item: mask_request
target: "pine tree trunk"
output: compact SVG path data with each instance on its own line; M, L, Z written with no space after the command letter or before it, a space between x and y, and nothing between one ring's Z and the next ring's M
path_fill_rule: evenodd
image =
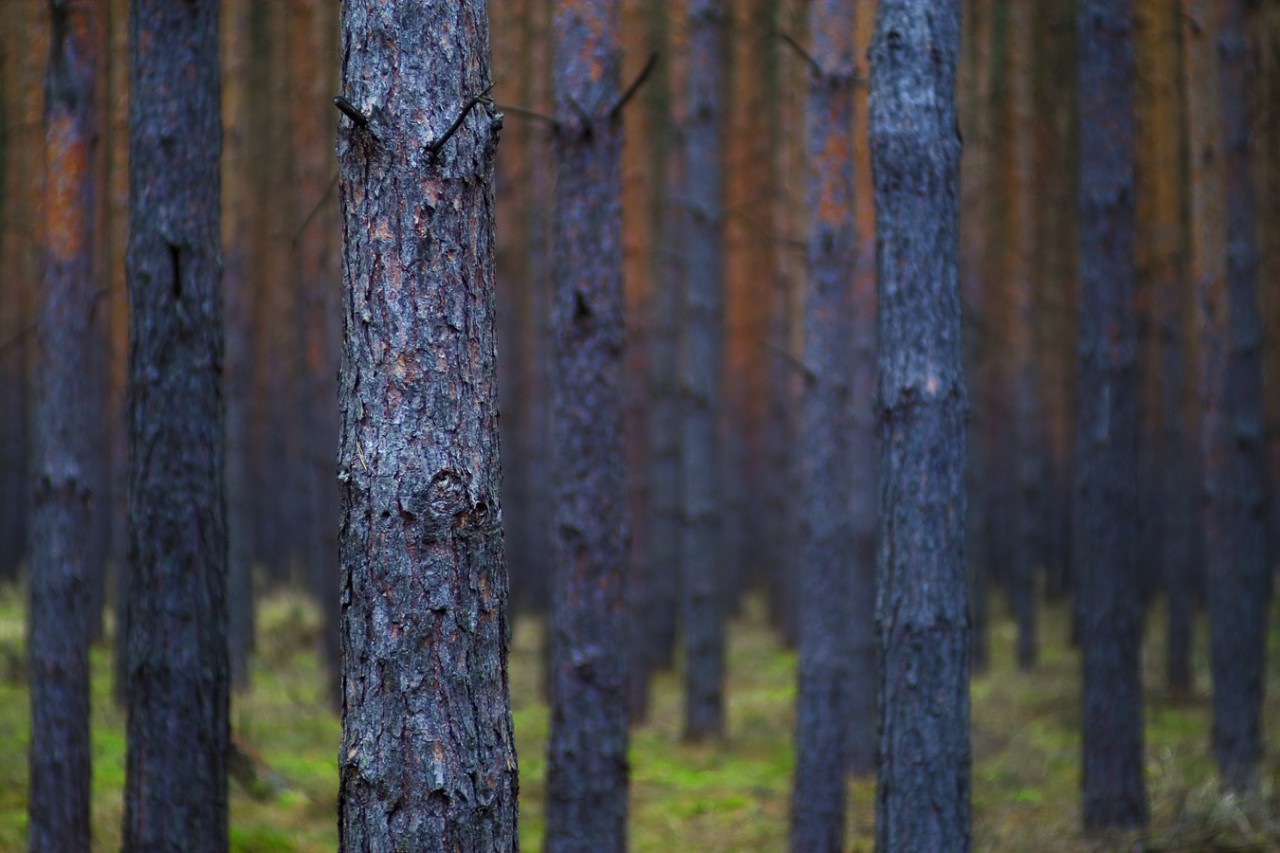
M499 116L482 96L490 82L487 14L482 0L451 4L349 0L343 7L343 93L366 123L342 118L338 146L344 226L344 340L340 387L342 425L339 456L344 670L344 709L340 767L340 837L343 851L504 851L516 849L516 768L507 681L507 579L503 552L495 361L493 183Z
M1137 428L1136 331L1131 301L1133 288L1133 62L1129 0L1089 0L1078 8L1080 128L1080 268L1081 288L1077 499L1073 556L1077 566L1083 659L1083 814L1086 828L1138 826L1146 822L1139 660L1141 602L1139 598L1136 557L1136 432Z
M30 592L31 720L28 849L32 851L88 850L90 846L89 642L89 575L102 561L84 538L102 496L95 493L93 439L101 419L91 406L98 393L95 385L94 278L95 145L98 136L95 94L96 60L102 18L97 8L50 3L51 42L45 93L45 257L43 298L38 320L37 378L34 388Z
M1256 239L1249 120L1246 94L1248 50L1242 0L1224 0L1210 13L1220 15L1215 45L1220 64L1218 92L1221 106L1226 267L1223 280L1202 281L1197 300L1204 427L1205 522L1214 699L1213 747L1220 774L1228 788L1241 792L1254 786L1262 747L1261 725L1268 607L1272 593L1265 552L1261 363L1262 333L1257 295L1258 253Z
M853 522L854 492L867 483L854 480L856 460L853 455L854 409L851 382L855 328L854 269L857 236L854 219L853 59L855 14L853 0L820 0L809 7L810 55L815 63L810 80L806 114L808 154L809 270L805 304L805 387L801 460L806 534L800 582L797 709L795 734L796 762L792 794L790 843L792 851L839 851L844 848L846 775L853 696Z
M226 639L226 535L223 486L224 431L221 383L223 348L219 232L219 163L221 144L217 3L174 4L160 0L134 0L131 10L130 231L127 265L130 302L130 423L129 560L131 569L127 650L128 741L124 849L226 850L227 844L228 661Z
M627 787L627 632L629 625L625 594L627 507L623 396L622 118L610 112L618 101L621 57L619 4L614 0L558 0L555 21L555 111L558 122L554 244L552 443L556 476L553 539L551 718L547 774L547 851L624 851L626 847Z
M684 735L691 740L720 737L724 731L724 656L725 633L722 530L724 518L719 421L722 397L724 322L722 237L723 229L723 109L727 14L721 0L689 0L687 18L690 32L684 174L688 222L684 333L682 337L683 409L682 470L684 604L682 610L686 670Z
M880 513L881 529L877 615L882 651L880 690L880 768L877 790L877 848L885 851L968 850L970 842L969 639L964 542L965 395L962 366L957 207L960 150L954 88L960 33L960 4L910 0L881 0L871 53L870 138L876 197L879 298Z

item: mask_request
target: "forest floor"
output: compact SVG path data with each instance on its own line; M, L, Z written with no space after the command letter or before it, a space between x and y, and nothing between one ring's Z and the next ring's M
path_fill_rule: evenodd
M992 667L972 680L974 850L1004 851L1143 850L1147 851L1280 850L1280 743L1268 742L1258 793L1242 798L1222 795L1215 782L1209 750L1209 707L1204 625L1197 639L1196 689L1190 698L1174 699L1162 686L1163 658L1158 609L1149 620L1144 659L1146 690L1146 770L1153 822L1145 831L1090 838L1080 833L1078 655L1067 646L1067 610L1060 605L1044 608L1040 633L1041 662L1033 672L1019 672L1013 663L1014 625L998 607L991 640ZM751 601L730 629L728 738L720 744L691 746L681 742L679 681L673 674L656 679L650 721L633 732L630 846L633 851L780 851L786 848L794 694L794 655L780 647L757 603ZM230 797L232 848L239 851L331 851L336 849L336 759L340 721L323 703L316 649L319 621L315 607L298 595L280 593L262 601L252 690L235 699L231 722L241 755ZM21 590L0 589L0 852L25 850L28 703ZM526 851L541 849L544 759L548 713L539 696L539 625L529 618L517 621L511 660L513 704L521 778L521 839ZM104 648L93 651L94 849L118 850L124 779L124 717L110 699L110 659ZM850 849L871 851L874 838L874 784L859 780L850 787ZM1280 657L1274 621L1264 733L1280 732Z

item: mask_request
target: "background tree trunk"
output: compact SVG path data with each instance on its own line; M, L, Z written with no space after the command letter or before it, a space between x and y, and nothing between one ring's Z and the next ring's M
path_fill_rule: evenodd
M1086 828L1139 826L1147 821L1143 760L1139 655L1141 607L1136 565L1136 435L1137 425L1136 332L1133 311L1133 74L1132 29L1129 0L1087 0L1078 7L1080 127L1080 255L1081 289L1077 498L1074 556L1078 568L1083 666L1083 812Z
M367 127L342 118L338 148L344 224L344 323L340 453L344 706L340 769L340 829L342 850L507 851L516 846L516 771L507 680L507 581L502 543L494 307L494 157L500 120L482 95L490 84L487 14L482 0L445 4L350 0L342 6L343 93L367 118Z
M853 699L853 646L854 596L869 590L854 590L854 493L868 484L855 478L857 461L853 455L854 409L859 402L852 395L855 325L854 273L857 242L854 215L854 43L855 9L853 0L820 0L809 7L810 55L813 61L806 111L808 156L809 268L805 305L805 368L802 455L805 547L801 565L797 672L796 757L792 794L790 843L792 851L841 851L845 843L846 776Z
M877 614L882 653L880 688L880 767L877 789L877 848L887 851L968 850L970 837L969 640L964 543L965 394L962 367L957 206L960 151L954 89L960 34L960 3L935 4L926 0L881 0L871 53L870 140L876 194L879 297L880 515L881 529Z
M683 546L682 550L683 592L682 625L685 647L685 737L692 740L720 737L724 731L724 661L725 633L722 530L724 515L719 417L722 394L724 324L722 230L723 111L727 13L720 0L689 0L687 11L689 37L684 178L688 212L687 263L681 362L684 401L682 455Z
M90 575L103 559L85 538L100 502L94 439L102 419L92 403L100 398L95 384L94 281L97 140L96 61L103 18L98 7L49 3L51 36L45 102L44 288L37 334L38 379L34 390L30 592L31 720L28 849L32 851L86 850L90 847L89 616L92 603Z
M127 263L130 304L130 586L127 651L128 738L124 836L125 849L226 850L227 844L228 655L226 641L226 533L224 503L223 353L219 226L221 132L217 3L174 4L159 0L135 0L131 6L130 229Z
M558 0L555 21L555 94L557 171L553 260L555 276L551 323L554 349L552 439L556 477L553 542L551 717L546 789L547 851L625 851L627 816L627 685L629 613L625 603L628 505L624 436L624 321L622 227L622 121L613 111L620 98L620 9L617 0Z

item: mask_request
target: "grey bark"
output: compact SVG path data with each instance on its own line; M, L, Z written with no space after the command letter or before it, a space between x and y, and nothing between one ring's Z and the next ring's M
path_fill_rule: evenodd
M552 334L554 346L552 440L556 478L553 539L551 719L548 750L546 850L553 851L624 851L626 847L627 789L627 692L629 611L626 606L627 502L624 447L622 209L622 124L611 108L618 102L621 57L619 4L614 0L559 0L556 7L554 77L557 121Z
M1078 611L1083 659L1083 815L1086 828L1142 825L1147 821L1139 666L1141 618L1137 571L1137 429L1136 330L1131 298L1134 284L1133 249L1133 55L1129 0L1086 0L1077 9L1080 127L1079 244L1081 293L1079 353L1078 466L1073 557L1080 586Z
M869 130L876 202L879 330L880 494L881 533L876 616L883 654L880 687L880 764L877 788L877 849L885 851L966 850L970 847L969 641L964 543L965 394L961 350L957 204L960 148L954 90L960 31L959 1L881 0L872 48Z
M132 0L130 24L130 230L127 259L130 324L129 405L130 409L129 582L127 657L128 748L123 845L128 850L226 850L227 839L228 670L225 603L227 543L224 502L223 344L219 228L221 130L217 3L175 4L159 0Z
M29 633L31 721L28 804L28 849L35 852L90 848L89 652L91 595L90 576L102 563L86 536L100 500L93 454L100 415L92 408L101 391L95 386L94 279L95 146L98 132L95 100L96 42L102 21L96 9L50 3L50 52L45 81L45 231L43 291L37 330L38 380L34 387Z
M494 297L494 158L501 118L481 95L489 85L488 20L483 0L437 3L347 0L342 15L343 93L367 119L366 127L341 118L338 146L344 239L344 336L340 388L341 430L339 461L344 670L339 819L341 849L352 851L504 851L516 849L516 768L507 679L508 613L499 483Z
M689 41L684 177L687 209L686 282L681 341L681 391L683 395L681 466L683 607L681 612L685 652L685 737L691 740L718 737L724 733L724 576L722 534L724 514L719 418L723 385L723 183L724 83L727 13L721 0L689 0L687 14Z
M790 843L792 851L839 851L844 848L846 783L854 697L853 621L854 591L854 492L868 483L854 480L853 436L855 429L852 374L855 327L854 270L857 237L854 224L853 115L854 0L818 0L810 6L810 53L816 64L810 82L806 108L809 224L804 358L809 377L804 394L802 457L805 538L800 580L796 757L792 794Z

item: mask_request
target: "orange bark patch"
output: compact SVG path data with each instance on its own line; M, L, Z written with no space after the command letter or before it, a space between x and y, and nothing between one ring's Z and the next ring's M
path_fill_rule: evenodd
M57 261L69 261L85 251L86 219L82 193L88 174L90 160L87 141L73 117L66 113L59 113L51 118L47 134L46 239L49 252Z

